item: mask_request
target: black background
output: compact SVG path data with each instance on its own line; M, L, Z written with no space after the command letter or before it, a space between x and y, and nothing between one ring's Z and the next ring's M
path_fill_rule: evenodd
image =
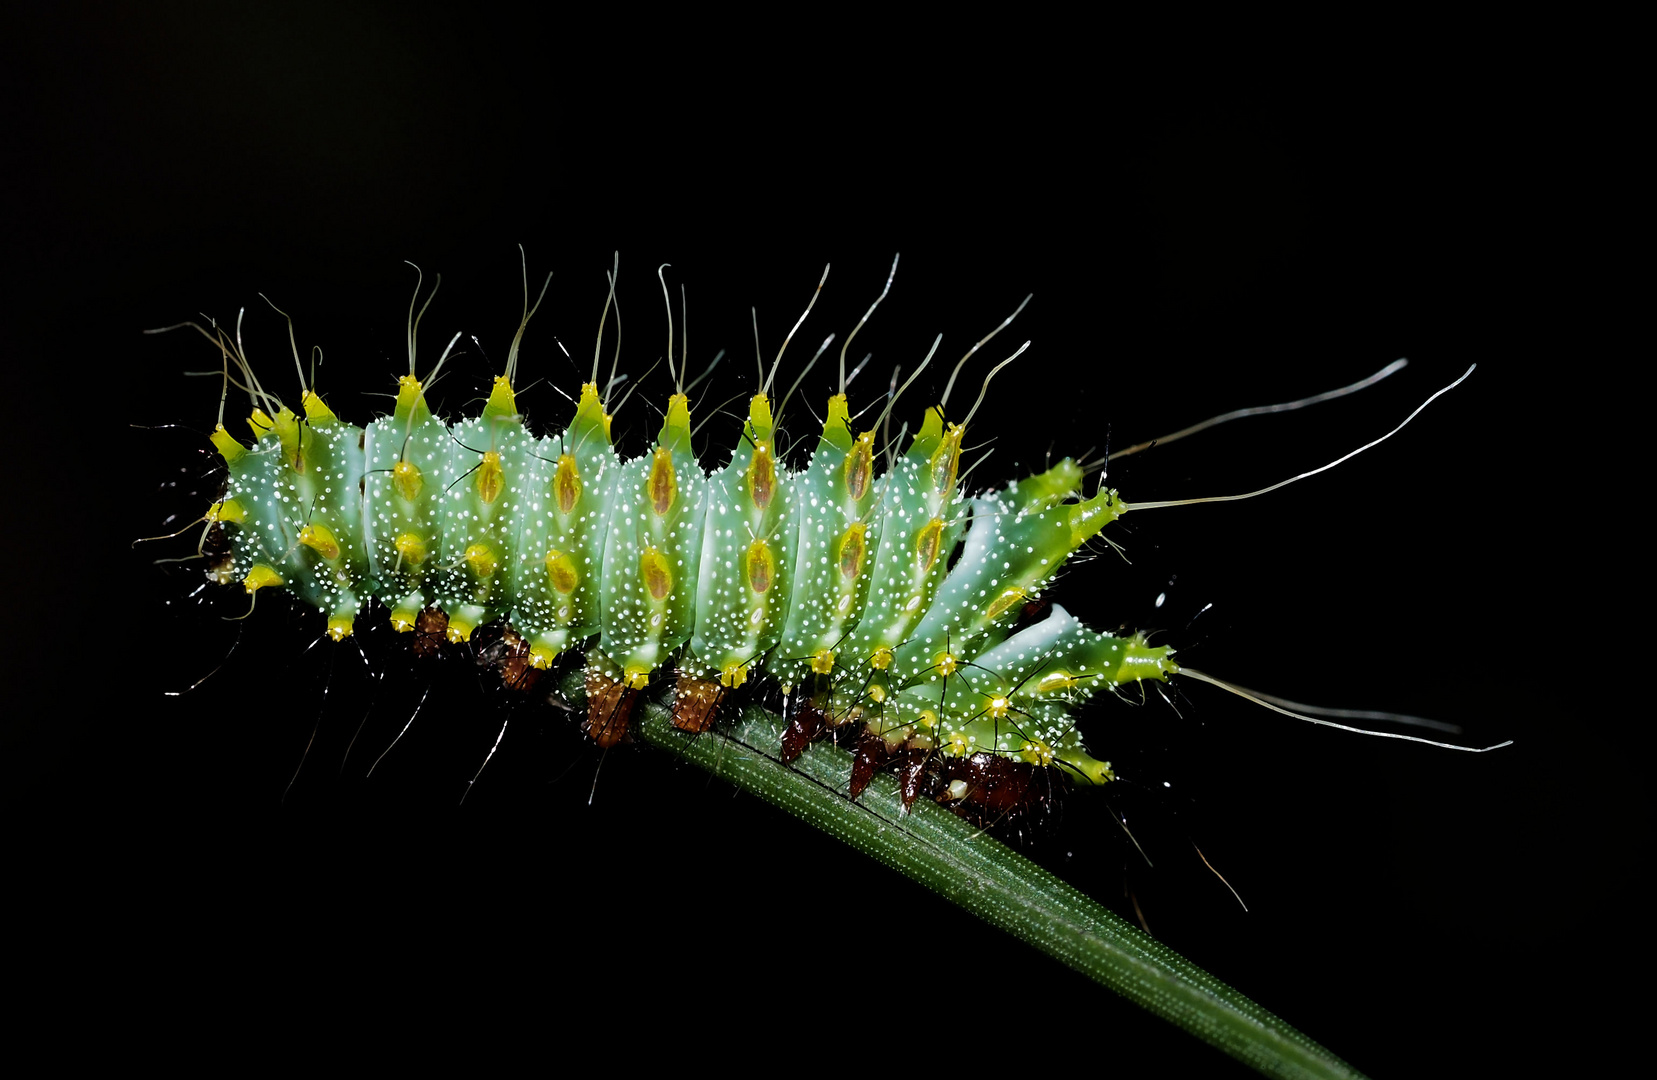
M142 328L247 309L246 348L264 379L293 395L284 329L259 292L295 316L300 346L324 348L319 387L344 419L365 421L400 368L412 260L445 280L421 337L427 364L456 329L478 336L443 388L448 413L461 412L503 358L521 304L517 243L553 286L525 341L522 405L540 431L560 427L587 364L613 250L620 249L625 372L642 374L663 352L658 263L689 291L692 367L728 348L711 401L753 390L751 305L769 358L829 262L823 298L783 364L787 380L827 332L845 335L903 252L893 293L854 347L876 354L852 395L867 404L942 331L952 361L1032 291L1031 307L966 373L965 405L991 362L1035 342L993 385L973 431L995 447L970 484L1000 483L1046 458L1155 436L1216 412L1331 389L1408 355L1409 369L1364 395L1288 417L1249 420L1115 464L1109 477L1129 501L1245 491L1330 460L1385 431L1475 361L1479 370L1390 442L1329 473L1254 502L1131 514L1113 533L1132 565L1103 548L1050 594L1093 625L1155 628L1192 666L1298 700L1428 715L1465 724L1467 742L1518 744L1482 757L1316 730L1182 681L1176 703L1089 705L1093 745L1128 778L1119 791L1076 794L1030 852L1173 945L1375 1076L1489 1072L1612 1027L1619 1006L1576 1007L1610 951L1629 951L1634 871L1649 852L1638 715L1605 695L1616 637L1603 622L1634 576L1600 492L1618 472L1601 416L1621 361L1537 354L1551 305L1521 283L1580 205L1550 182L1561 158L1588 161L1591 141L1549 95L1502 83L1346 93L1127 80L1110 60L987 28L964 42L813 41L803 31L738 46L740 28L693 23L657 51L606 33L391 6L326 17L168 6L140 15L70 8L20 27L13 80L13 453L25 514L8 529L7 794L27 946L54 959L39 969L42 1008L140 1019L141 1040L176 1054L205 1029L248 1050L352 1030L351 1057L452 1034L490 1054L525 1046L558 1063L586 1042L621 1061L666 1054L772 1063L798 1052L895 1064L1019 1052L1223 1076L1231 1063L781 814L640 749L597 755L557 711L506 705L457 659L415 670L370 634L385 688L345 769L343 752L372 692L354 651L311 648L320 620L276 601L234 625L235 598L192 599L196 575L151 564L190 542L127 546L206 505L204 442L217 403L216 352L191 334L141 337ZM659 371L616 421L623 447L642 448L665 382ZM361 778L430 685L434 695L372 781ZM824 368L790 408L797 435L830 388ZM463 808L454 805L507 717L507 736ZM1247 915L1194 857L1190 837L1238 890ZM1156 869L1125 844L1110 811L1125 813ZM941 363L907 400L913 414L941 388ZM283 795L313 729L313 755Z

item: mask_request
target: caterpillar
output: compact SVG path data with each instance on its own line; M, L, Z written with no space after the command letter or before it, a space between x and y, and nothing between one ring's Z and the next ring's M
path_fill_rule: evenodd
M292 612L287 621L295 625L288 628L289 637L294 635L295 627L302 628L305 635L316 641L316 652L336 657L349 662L351 654L355 652L350 643L366 637L374 637L374 644L382 644L387 641L413 643L417 650L433 640L449 641L448 627L444 624L441 630L435 632L431 630L436 615L428 615L428 608L422 608L416 619L415 628L399 634L392 627L391 612L395 598L384 601L372 597L355 611L350 635L343 636L340 644L344 648L329 648L328 622L334 612L299 598L287 585L261 587L249 593L242 581L247 571L243 571L243 578L235 577L236 566L233 560L238 557L240 539L246 532L245 526L234 522L215 521L206 523L207 539L201 546L205 555L217 563L215 578L221 581L228 577L229 581L224 587L224 595L221 602L214 606L221 608L235 607L233 614L240 614L249 608L254 608L252 613L259 616L258 623L269 625L275 613L263 610L275 594L282 593L295 597L295 603L280 605ZM709 442L698 441L696 445L700 452L695 455L701 463L708 463L718 466L727 465L735 455L731 449L740 443L747 445L740 434L736 434L736 429L747 430L751 415L730 423L721 431L722 421L716 418L708 422L697 434L692 423L693 438L699 436ZM303 732L311 728L313 718L308 714L314 704L306 702L307 695L294 695L290 692L284 696L290 703L287 727L288 741L281 748L283 761L272 770L281 772L281 780L287 780L289 771L293 769L294 759L288 753L297 749L298 744L291 742L296 731L303 737ZM489 725L488 735L493 737L495 732L494 726L500 723L499 715L484 719L477 725L462 725L456 721L467 719L453 709L452 704L446 713L428 708L419 718L417 730L428 741L433 728L454 730L464 726L471 728L472 746L477 746L477 736L482 734L481 729L485 723ZM444 485L453 485L455 489L464 490L473 485L469 490L475 491L477 473L482 471L481 463L471 476L462 475L475 464L481 461L480 448L486 452L489 444L482 439L473 437L457 425L445 425L447 431L465 441L472 456L465 464L448 467L448 476ZM625 402L618 401L623 395L617 392L612 399L612 407L604 411L631 419L634 433L629 434L625 432L626 422L615 423L607 434L615 434L610 445L623 448L616 453L618 458L632 457L638 461L640 439L636 433L639 426L637 410L629 417ZM480 656L493 652L502 653L503 637L499 636L499 622L494 630L486 631L487 624L481 624L474 628L471 640L445 645L446 656L464 655L474 644ZM261 432L250 426L242 429L244 433L238 441L245 454L265 453L278 460L282 452L279 432ZM938 775L942 766L956 762L941 751L931 755L930 765L939 767L937 771L921 770L920 790L933 797L943 793L948 796L941 781L945 778ZM245 373L233 354L241 354L243 360L247 359L239 344L226 335L225 340L225 363L231 366L227 378L253 388L252 372L253 366L250 362ZM772 686L768 692L774 695L775 687L770 681L780 669L777 654L773 652L749 666L749 683L759 682ZM1037 764L1020 760L1017 764L1019 768L1039 779L1051 779L1065 778L1073 781L1079 779L1077 774L1062 764L1044 767ZM698 833L698 841L693 850L702 851L706 845L712 842L711 837L703 835L718 829L720 818L707 816L704 812L699 812L694 822L687 818L684 828L693 829ZM594 839L601 845L605 843L605 837L611 834L613 818L607 813L602 819L590 817L579 819L584 823L574 826L584 832L591 830L602 834ZM530 432L548 431L553 439L563 435L567 443L571 441L568 434L571 425L549 424L540 423L541 417L537 414L524 423L524 427ZM1085 570L1109 573L1118 573L1121 562L1112 551L1101 549L1100 556ZM586 660L587 650L571 647L550 660L550 668L559 668ZM613 707L606 713L600 713L596 728L596 737L618 733L617 708ZM306 415L307 411L302 400L295 416L296 432L296 447L301 446L310 435L309 428L310 422ZM515 651L519 665L519 673L527 678L533 673L539 673L544 685L549 669L536 667L527 657L527 645L524 651ZM676 688L678 680L677 670L663 667L652 680L658 690ZM327 527L327 519L319 519L313 507L300 507L293 526L302 529L308 524L320 523ZM881 410L882 396L877 392L870 392L864 400L873 399L874 404L861 427L866 429L874 427ZM542 458L551 458L552 461L521 459L522 463L530 467L548 469L555 478L557 456L543 449L540 453ZM424 700L420 693L420 687L413 686L414 697L404 696L404 715L397 718L398 725L391 730L407 730L404 720L411 707L418 713L418 707L413 705L414 700ZM774 447L777 459L787 462L799 462L803 455L788 450L783 439L774 439ZM501 755L500 761L510 760L515 756L524 757L525 739L515 734L507 740L512 753ZM472 769L478 758L461 759L457 767L453 759L448 762L449 767L464 770L462 778L472 773ZM878 463L885 454L871 454L877 464L873 470L875 483L890 475L890 470L881 467ZM795 840L784 841L790 845L786 852L792 856L803 850L807 859L818 857L820 853L810 848L796 849L793 845ZM383 785L388 777L397 775L396 771L382 770L375 780L382 798L386 790ZM713 693L721 697L740 696L744 687L721 687ZM1143 552L1145 536L1123 537L1131 542L1129 550L1137 556L1135 549ZM280 406L268 404L263 410L274 426L276 417L280 415ZM383 728L387 713L398 711L395 704L376 712L379 727ZM602 630L598 634L582 643L591 646L593 651L601 651ZM775 397L771 401L774 412L784 414L784 418L793 417ZM962 481L961 485L963 497L962 502L971 507L969 481ZM377 742L376 750L383 748L386 744L384 740L376 740L372 727L362 743ZM712 411L693 404L688 409L699 418L708 416ZM594 717L589 704L584 726L594 735ZM961 531L969 537L975 525L973 518L969 517L962 524ZM435 397L428 410L435 416L444 415L447 411L436 403ZM709 671L701 676L704 681L719 685L718 673ZM306 380L302 374L302 382L310 393L316 393L316 383L314 377ZM454 371L458 364L454 354L449 354L448 365L440 373ZM580 873L576 872L574 876L566 878L568 868L559 868L559 880L580 880ZM798 706L804 695L799 692L801 684L797 684L791 698L794 705ZM502 844L502 849L498 854L505 858L521 857L511 850L506 850L508 845ZM307 551L315 551L308 545L299 545L293 552L304 558ZM819 425L814 423L810 429L813 443L822 441L818 435ZM963 452L970 460L972 439L963 439ZM901 758L896 763L906 781L909 776L903 771L910 761ZM959 809L961 803L970 801L970 790L967 797L951 800L950 805ZM232 495L228 489L211 499L215 504ZM606 386L601 370L599 377L586 379L597 386ZM649 755L627 755L629 768L636 767L633 758L646 759ZM384 844L389 839L381 834L371 838L371 844ZM500 870L491 872L491 876L505 876L509 873L504 862ZM619 791L617 775L612 771L610 783L614 789ZM457 881L455 887L471 889L472 883ZM420 625L420 615L427 615L425 633ZM400 754L421 740L409 740ZM833 690L837 688L832 678L828 680L831 699ZM835 730L843 737L847 734L846 725ZM1113 755L1095 751L1098 759L1104 759ZM422 368L419 373L426 376L428 385L432 381L428 372ZM268 663L261 653L261 663L265 670L269 671ZM436 717L442 717L444 722L434 725L429 722ZM429 773L425 773L422 783L430 787ZM893 412L898 414L903 403L901 397ZM776 423L774 415L773 434L784 426ZM688 865L681 868L681 873L692 873L692 868ZM359 765L374 758L371 750L367 759L359 759ZM1072 591L1069 595L1059 597L1064 601L1079 593ZM1131 790L1131 785L1114 785L1125 791ZM1070 436L1061 433L1055 441L1062 441ZM213 453L223 461L223 454L215 448ZM626 697L625 692L618 691L618 702ZM761 850L768 853L778 850L767 846ZM855 404L849 404L848 415L855 411ZM1017 616L1026 617L1022 604ZM225 464L220 474L228 473L230 467ZM225 573L227 557L233 561L228 565L229 574ZM901 426L898 421L891 421L894 430ZM364 439L369 435L366 425L362 430ZM964 465L958 471L964 474L970 466ZM615 917L607 911L603 917L607 920ZM272 702L280 700L273 695L265 699ZM641 908L635 917L643 917L645 909ZM455 439L451 439L449 444L454 454ZM681 375L687 384L692 381L687 375ZM345 536L361 535L342 530ZM693 397L696 388L686 386ZM713 711L717 713L723 706L722 701ZM604 359L605 363L612 363L607 353ZM501 372L500 367L496 366L492 375ZM964 543L956 545L964 554ZM651 447L649 454L653 459L655 447ZM1010 785L1002 784L1000 790L1005 791ZM853 393L857 394L857 387L854 382L852 386ZM1039 473L1044 471L1039 466L1032 471ZM1157 921L1154 910L1151 916L1153 923ZM1109 743L1095 742L1099 746L1109 746ZM1039 617L1042 613L1039 609L1032 614ZM689 650L688 640L681 650ZM576 407L578 412L579 400L571 402ZM449 745L455 745L453 738L449 736ZM762 373L759 388L763 386L764 377ZM1081 800L1096 804L1100 800ZM614 835L620 835L627 830L618 830ZM761 670L767 673L763 678L759 677ZM488 747L489 743L484 740L481 747ZM991 786L987 781L981 784L986 788ZM752 859L754 855L748 854L743 859ZM958 555L954 561L957 565L961 559ZM389 482L395 482L395 476L391 475ZM719 799L708 800L717 805ZM826 887L818 884L813 890ZM509 458L511 454L503 454L503 459ZM661 426L666 426L665 414ZM318 421L319 427L328 421ZM1073 590L1076 584L1073 580L1070 585ZM665 866L678 865L670 861ZM237 625L252 626L251 622ZM1160 712L1163 710L1145 710L1149 712ZM509 461L503 460L503 471L505 466ZM430 384L424 390L430 393ZM396 844L393 848L399 848L404 845ZM695 872L701 873L700 864ZM1177 678L1179 673L1169 672ZM357 774L361 775L361 768L357 768ZM586 786L579 783L573 786L582 787ZM498 817L486 820L499 821ZM280 553L287 553L285 546ZM721 395L713 395L716 401ZM350 427L340 421L342 427ZM1232 873L1231 868L1227 866L1227 872ZM1250 902L1256 898L1250 894ZM319 759L313 755L312 762ZM519 730L514 722L514 731ZM1113 823L1110 827L1114 832L1115 827ZM913 413L921 412L917 407ZM634 909L622 908L628 912ZM782 680L777 676L778 685ZM262 368L258 374L264 375ZM455 396L451 389L451 399ZM475 407L466 411L476 411ZM651 424L653 429L659 425ZM1093 441L1091 435L1087 441ZM353 715L353 724L357 718ZM716 715L709 719L718 719ZM1088 749L1084 743L1084 752ZM678 656L686 655L683 651ZM417 843L411 839L410 844ZM392 418L396 415L393 409ZM393 762L398 760L394 755ZM752 403L750 399L750 415Z
M787 754L796 756L823 728L858 724L863 752L853 795L886 758L909 761L910 798L919 793L925 761L953 761L932 778L940 794L986 797L1010 765L1061 769L1087 784L1109 781L1110 766L1086 753L1070 713L1096 691L1176 671L1170 647L1091 631L1059 606L1028 626L1019 621L1067 559L1126 509L1114 490L1080 495L1084 469L1070 458L994 493L968 499L958 476L970 412L951 422L943 400L928 411L900 453L879 442L881 422L859 431L847 400L845 362L808 464L792 471L776 449L780 417L769 396L782 352L752 399L726 464L706 472L691 448L692 422L683 357L654 447L625 459L611 442L612 408L599 386L599 355L564 430L534 438L514 402L517 349L532 314L526 290L524 322L479 417L450 425L434 415L424 395L450 354L422 376L415 367L418 318L410 305L410 373L400 377L393 413L359 428L341 421L303 379L297 412L264 386L238 345L222 334L226 379L252 396L251 447L232 437L220 417L211 439L227 470L224 494L205 513L210 579L248 592L281 587L322 612L335 642L350 636L364 605L384 605L394 629L461 642L497 620L511 644L511 678L526 682L570 651L584 654L589 733L601 747L623 739L633 698L656 677L675 681L674 724L688 731L706 730L721 698L763 668L799 702Z
M1041 597L1062 566L1133 506L1101 483L1085 494L1086 466L1068 457L1003 489L969 497L960 476L965 434L1004 359L959 421L946 412L956 375L1017 313L968 350L913 435L886 426L903 393L936 354L938 343L870 425L862 427L846 395L848 346L890 291L895 260L885 286L840 350L840 379L807 462L793 470L778 441L789 393L773 406L773 384L789 342L812 310L822 281L752 396L722 466L707 470L694 450L687 345L674 368L671 297L667 359L676 381L652 448L628 458L613 443L620 319L608 383L600 382L606 323L616 302L613 274L589 377L564 428L534 437L515 401L519 349L534 312L525 280L523 315L502 369L476 418L445 423L426 399L461 335L423 375L417 365L419 287L408 311L408 374L399 376L393 412L359 427L340 420L307 379L288 326L301 388L297 411L263 384L235 336L195 326L221 348L225 389L211 443L227 470L224 490L202 517L208 580L258 594L280 588L321 613L328 638L349 638L365 611L378 611L422 651L439 639L462 644L487 625L502 676L525 689L566 656L580 655L587 698L585 732L603 748L625 739L634 702L653 683L672 685L674 726L693 733L709 729L723 700L763 670L792 704L781 754L790 761L813 739L833 731L858 746L849 793L855 798L880 767L899 770L905 794L1009 811L1048 787L1038 775L1098 786L1115 778L1110 763L1088 753L1074 718L1078 705L1097 693L1180 673L1171 645L1153 645L1142 632L1099 633ZM232 384L252 398L249 446L228 431L222 410Z

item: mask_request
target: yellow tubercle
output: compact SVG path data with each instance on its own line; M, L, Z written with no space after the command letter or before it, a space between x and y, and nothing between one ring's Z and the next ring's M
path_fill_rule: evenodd
M774 423L773 417L766 394L760 393L751 398L750 407L748 437L757 442L771 440Z
M690 425L690 418L687 395L680 393L671 396L664 421L664 427L682 429L688 432Z
M456 615L451 614L448 619L446 632L447 640L454 644L468 641L477 626Z
M605 413L603 403L599 397L596 383L583 383L575 417L568 434L579 446L595 428L601 428L607 442L610 436L611 417Z
M490 396L484 407L482 415L486 419L498 417L517 417L514 392L509 379L505 376L496 376Z
M335 537L327 527L319 524L304 526L298 537L300 543L318 552L323 558L331 561L340 558L340 548Z
M1114 490L1106 489L1098 492L1094 497L1074 504L1069 510L1069 523L1071 530L1071 546L1073 551L1126 511L1127 507Z
M1180 667L1170 659L1174 649L1168 646L1150 647L1142 634L1134 634L1124 649L1124 656L1116 674L1116 682L1121 683L1148 678L1166 681L1166 675L1177 673Z
M270 566L262 563L253 565L243 579L243 584L247 592L251 594L264 587L271 586L279 586L284 584L284 579Z
M721 671L719 680L721 685L730 688L737 688L745 684L747 677L747 667L746 663L732 661L726 664Z
M1102 785L1117 778L1109 761L1100 762L1086 755L1064 756L1065 763L1096 785Z
M874 651L870 659L871 668L881 670L887 669L895 656L891 648L884 646Z
M833 650L824 648L813 654L810 663L811 672L821 675L831 674L834 669L835 654Z
M226 522L241 523L245 521L246 513L242 505L235 499L226 499L210 507L205 517L206 522Z
M304 437L300 422L291 410L283 406L270 421L272 428L278 437L282 447L283 462L299 472L305 472L306 462L301 452ZM254 415L263 415L256 410Z
M836 426L845 429L849 435L849 423L850 417L847 396L843 393L838 393L830 397L826 411L825 432L829 429Z
M550 668L561 651L546 645L537 643L530 647L529 660L532 667L539 670L546 670Z
M337 417L314 392L308 390L303 393L301 401L304 412L308 420L317 421L337 421Z
M215 430L210 436L210 440L215 448L228 464L233 464L246 453L246 448L230 435L222 424L216 424Z
M391 625L396 632L403 633L412 632L415 628L419 612L418 609L407 609L399 607L391 612L390 619Z
M1056 756L1052 747L1043 742L1035 740L1023 742L1020 752L1020 757L1025 761L1034 765L1051 766L1054 762Z
M644 689L648 686L650 675L650 670L636 667L628 667L624 673L626 685L631 689L640 690Z
M333 615L327 622L327 633L330 638L337 642L352 634L354 627L354 618L350 613Z
M405 423L419 423L430 417L430 413L423 396L423 384L412 375L405 375L398 378L398 391L394 408L394 418Z
M250 414L247 421L254 435L255 441L274 431L274 424L270 417L261 409L255 408Z
M934 406L927 409L921 427L914 437L909 453L910 457L919 457L930 460L938 447L938 441L942 438L944 431L944 420L939 407Z

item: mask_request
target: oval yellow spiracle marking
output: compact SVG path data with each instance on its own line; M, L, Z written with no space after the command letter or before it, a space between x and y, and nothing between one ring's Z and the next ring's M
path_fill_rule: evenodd
M423 487L423 475L417 466L407 460L399 460L392 470L393 486L401 497L409 501L417 499Z
M762 511L768 508L776 492L776 471L769 444L762 442L756 445L753 459L749 468L748 483L750 495L754 506Z
M938 558L942 532L944 523L940 518L933 518L917 532L915 545L917 565L923 573L930 570Z
M566 453L559 457L554 483L555 498L559 513L566 515L572 512L582 494L583 486L578 466L573 455Z
M399 554L401 560L411 565L418 565L423 562L426 557L427 551L424 540L417 534L409 532L398 536L395 542L395 547Z
M764 538L754 540L749 547L745 557L745 566L747 579L750 589L757 594L764 594L771 586L775 572L774 559Z
M840 575L849 581L856 580L862 570L866 549L866 528L863 523L857 522L852 524L841 538L837 553L837 559Z
M1044 675L1037 685L1036 690L1037 694L1044 694L1072 688L1078 685L1079 681L1076 677L1065 671L1056 671Z
M673 583L671 571L666 557L656 548L650 546L640 555L640 578L651 598L658 602L664 601L672 591Z
M572 593L579 583L579 575L570 556L558 550L549 550L544 562L552 587L558 592L566 595Z
M873 473L873 455L872 451L874 432L870 431L858 436L846 460L846 489L849 496L855 501L861 501L870 489Z
M485 579L494 575L499 565L499 557L493 546L483 543L475 543L467 547L463 557L474 576L480 579Z
M986 618L992 620L998 618L1013 607L1026 599L1027 595L1023 589L1015 586L1004 590L988 607L985 612Z
M504 473L499 453L492 450L485 453L477 469L475 485L477 493L485 504L492 504L500 495L504 488Z
M647 485L650 502L653 510L658 517L665 516L673 506L677 492L677 485L671 452L664 448L658 448L654 453Z
M964 428L958 424L949 424L939 446L930 459L930 467L934 489L939 492L952 492L957 478Z

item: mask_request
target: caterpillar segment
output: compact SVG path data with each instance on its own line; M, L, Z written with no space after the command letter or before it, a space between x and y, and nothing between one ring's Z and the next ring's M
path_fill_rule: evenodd
M691 449L691 424L687 395L672 395L654 449L622 467L604 551L602 635L597 647L588 653L589 678L602 677L635 692L690 639L696 624L707 481ZM625 727L609 721L601 730L621 732Z
M401 377L392 416L375 419L364 430L363 509L361 531L368 560L368 572L380 587L375 592L391 606L391 623L398 632L415 632L421 612L436 598L427 588L426 580L445 558L441 496L456 480L448 426L432 414L425 399L424 385L412 375Z
M529 482L532 493L520 538L518 591L514 605L513 624L530 644L531 664L545 670L564 651L577 650L602 629L604 554L620 461L610 437L611 418L605 411L595 383L583 384L575 416L563 436L543 438L536 445Z
M229 540L229 560L215 560L209 577L256 590L282 587L324 612L333 639L349 636L364 605L378 599L422 656L497 623L485 647L518 686L571 652L584 655L588 735L605 747L623 739L637 695L654 681L673 680L673 721L688 732L708 729L722 700L762 669L778 678L790 706L781 754L788 761L828 728L847 728L857 748L854 795L877 767L896 766L909 799L922 794L995 808L1055 769L1077 783L1111 781L1111 765L1089 756L1072 721L1078 704L1099 692L1178 671L1168 647L1092 632L1059 606L1031 625L1026 616L1067 559L1127 509L1113 490L1082 494L1083 469L1070 459L991 493L968 499L959 480L964 426L931 407L908 447L881 476L876 432L854 432L845 393L830 397L820 438L805 469L793 473L779 457L771 401L755 394L728 463L709 476L695 458L688 398L673 394L652 448L624 463L611 442L611 420L595 382L583 384L573 418L563 432L536 439L518 411L510 375L498 376L479 416L450 425L432 413L420 379L401 376L393 412L359 429L343 422L309 389L296 415L261 390L248 447L220 427L210 436L230 475L206 519Z
M209 575L240 581L250 595L265 587L281 586L328 615L327 632L337 641L351 634L356 613L367 594L361 590L360 516L361 502L357 480L363 473L363 460L356 429L341 423L313 392L304 393L302 420L285 406L270 414L256 408L248 420L255 437L252 448L243 447L220 426L211 437L230 467L224 496L208 514L214 522L237 524L243 541L232 548L230 569L218 568Z
M775 453L772 411L763 391L751 398L748 418L728 466L708 479L706 516L701 541L701 573L696 592L695 626L686 663L692 675L732 690L746 683L752 666L779 643L787 613L798 526L794 519L793 481ZM720 695L708 688L687 684L676 695L675 723L689 730L704 730L709 721L701 704Z
M787 691L811 677L833 675L845 643L860 620L867 598L870 575L865 572L871 551L879 545L881 522L873 461L874 431L852 436L846 396L838 393L829 400L822 436L806 469L794 479L797 526L795 579L781 643L771 665Z

